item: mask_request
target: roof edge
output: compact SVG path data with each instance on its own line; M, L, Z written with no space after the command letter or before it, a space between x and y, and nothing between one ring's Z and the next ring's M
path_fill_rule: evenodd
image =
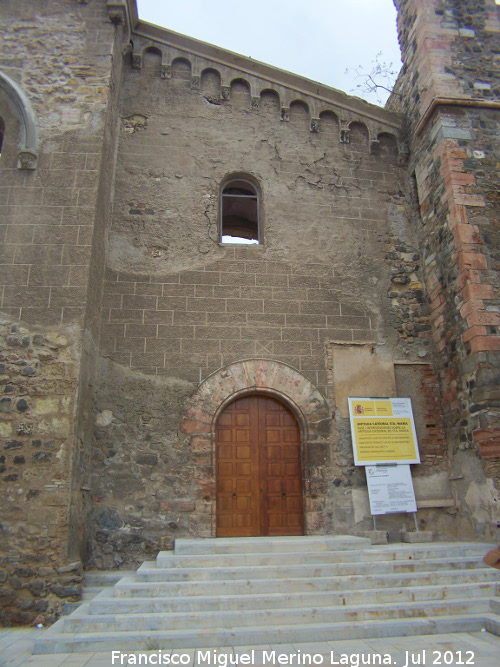
M184 35L163 27L138 19L133 25L132 32L140 37L153 40L241 71L253 76L260 77L272 83L293 89L298 92L335 105L346 110L399 129L402 123L402 116L397 113L372 104L356 96L351 96L344 92L307 78L225 49L198 39ZM129 0L130 4L135 6L135 0Z

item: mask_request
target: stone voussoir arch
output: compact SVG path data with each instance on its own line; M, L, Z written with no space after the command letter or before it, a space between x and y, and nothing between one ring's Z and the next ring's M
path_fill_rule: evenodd
M198 534L207 537L215 535L215 436L217 420L221 412L227 405L240 396L263 394L279 399L295 414L301 433L304 503L305 534L322 533L326 527L321 516L325 499L318 498L316 481L322 477L317 452L329 447L330 423L330 409L326 399L316 387L296 369L284 363L268 360L250 359L233 363L213 373L202 382L191 398L180 430L190 438L190 448L196 470L195 478L200 488L200 497L204 502L204 513L192 518L196 523ZM199 457L200 465L196 462Z
M29 100L19 85L2 71L0 71L0 95L4 95L10 103L19 121L19 134L17 143L18 153L18 162L17 167L20 169L35 169L37 164L39 139L35 113Z
M329 419L329 408L326 400L318 389L296 369L284 363L259 359L252 359L233 363L213 373L202 382L192 397L181 428L184 433L201 436L211 436L215 431L216 420L222 409L239 395L250 393L267 393L281 399L291 408L298 420L302 431L302 436L308 439L320 437L324 430L324 422Z

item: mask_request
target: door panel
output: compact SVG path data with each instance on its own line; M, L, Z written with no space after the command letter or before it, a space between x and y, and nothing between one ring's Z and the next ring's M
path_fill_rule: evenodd
M217 536L292 535L303 534L303 512L300 437L297 423L293 415L277 400L261 396L254 396L236 400L227 407L219 417L216 434Z

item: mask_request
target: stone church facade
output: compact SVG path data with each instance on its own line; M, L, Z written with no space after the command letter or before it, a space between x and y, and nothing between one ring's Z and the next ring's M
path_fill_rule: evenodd
M500 529L500 300L500 83L499 8L493 0L398 0L398 26L404 66L386 109L297 76L139 20L134 0L6 0L0 9L3 47L0 63L0 238L0 413L2 514L0 537L0 592L4 623L45 621L56 617L64 601L78 597L84 567L131 567L171 546L175 537L276 534L364 534L372 528L364 470L353 463L347 396L408 396L412 399L422 463L412 467L420 528L432 531L435 539L496 540ZM414 521L401 514L378 518L378 526L393 540Z

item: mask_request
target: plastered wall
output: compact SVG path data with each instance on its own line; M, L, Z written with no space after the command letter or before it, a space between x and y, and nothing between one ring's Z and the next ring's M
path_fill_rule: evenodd
M84 563L88 554L87 525L90 496L90 441L93 378L95 374L102 284L105 227L109 208L113 170L110 166L116 111L113 106L120 79L123 26L115 28L109 19L104 0L87 5L71 0L56 2L7 2L0 9L2 56L0 79L0 111L5 131L0 162L0 310L0 430L1 440L0 621L5 624L53 621L61 613L65 601L79 599Z
M355 507L367 495L364 473L353 466L348 421L339 404L353 383L343 386L329 350L353 350L366 391L387 395L379 370L386 367L395 392L394 360L420 361L433 358L428 306L421 278L421 259L417 244L399 132L392 116L352 100L343 106L335 96L329 101L251 74L153 41L135 39L124 74L113 218L109 235L100 351L103 358L97 399L93 481L96 525L93 562L100 568L141 560L147 552L170 545L177 535L215 535L213 444L204 427L217 412L215 404L185 432L182 427L198 386L242 360L263 360L293 368L319 391L328 408L317 445L310 448L303 474L310 484L305 502L307 532L357 532L372 529L371 517ZM234 246L220 243L220 191L225 180L233 175L249 179L260 192L261 245ZM365 347L370 358L379 360L378 371L360 361ZM440 460L445 469L442 429L438 427ZM434 383L430 405L436 402L439 391ZM395 534L401 529L401 519L393 523ZM421 474L439 473L427 467Z

